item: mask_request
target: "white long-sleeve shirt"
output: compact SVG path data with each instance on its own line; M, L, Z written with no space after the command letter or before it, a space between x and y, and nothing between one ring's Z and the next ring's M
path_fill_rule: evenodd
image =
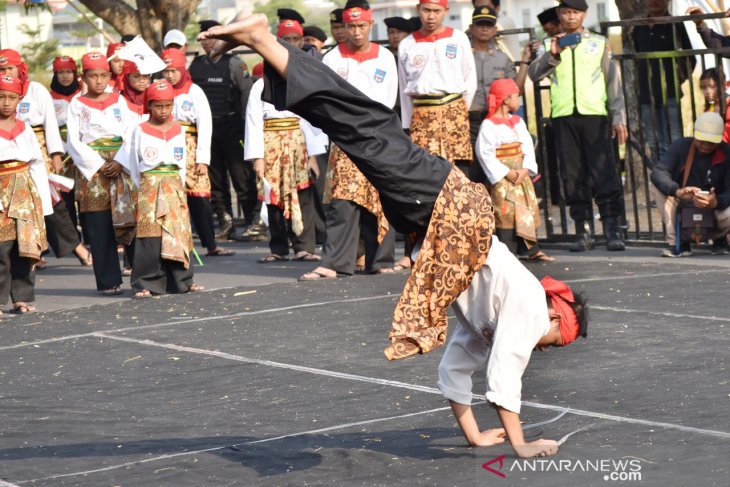
M175 123L164 132L157 127L153 126L148 122L143 122L133 129L130 135L125 141L115 157L115 159L132 178L136 185L140 187L140 177L141 173L151 170L161 165L174 165L178 166L181 179L184 184L186 171L186 145L184 132L179 124Z
M447 26L441 33L424 37L418 30L402 40L398 49L398 73L403 127L409 129L413 110L412 96L461 93L466 101L466 106L470 107L477 88L477 78L474 59L470 43L465 33Z
M447 346L438 369L439 379L438 386L446 398L461 404L471 404L472 394L472 375L475 370L486 365L487 390L485 399L514 413L520 413L522 376L527 366L533 349L540 338L548 333L550 324L545 291L536 277L528 271L496 236L492 236L491 248L485 264L475 275L469 287L460 295L452 306L459 324Z
M304 137L308 156L316 156L327 152L321 137L317 137L319 130L314 128L305 120L290 111L277 111L273 105L263 101L261 97L264 85L263 79L259 79L253 85L249 97L246 110L245 124L244 159L249 160L264 158L265 151L264 142L264 124L265 120L281 118L298 118Z
M20 120L16 120L16 125L10 132L0 131L0 161L20 161L29 163L29 170L42 202L43 215L49 215L53 213L53 208L45 162L36 137L30 125Z
M209 165L211 156L212 120L212 116L209 103L205 94L201 88L197 85L191 84L188 89L187 93L180 93L174 98L173 116L174 120L195 125L197 130L196 163Z
M60 135L58 122L50 92L41 84L31 80L26 94L19 103L16 111L18 119L23 121L30 126L43 126L45 134L46 144L49 154L58 153L63 154L65 151L64 145Z
M330 51L323 58L323 63L329 67L348 82L370 98L381 103L389 108L393 108L398 94L398 77L395 59L391 52L375 43L371 43L371 49L365 53L352 52L347 48L346 43L342 43Z
M510 169L498 160L495 152L501 145L520 141L523 158L522 167L528 170L531 177L536 175L538 171L532 139L523 120L516 116L512 117L516 122L513 127L506 123L496 123L487 119L482 122L476 144L476 153L480 163L491 183L495 184L501 180L509 173Z
M128 109L126 101L122 99L118 93L111 93L102 102L91 100L83 96L73 99L68 107L67 120L67 147L74 163L86 179L90 180L93 176L105 162L101 156L87 144L101 138L124 137L140 122L140 116Z
M69 96L65 96L54 92L51 92L52 101L56 117L59 127L62 127L66 125L68 107L71 101L78 97L82 95L80 90L74 94Z

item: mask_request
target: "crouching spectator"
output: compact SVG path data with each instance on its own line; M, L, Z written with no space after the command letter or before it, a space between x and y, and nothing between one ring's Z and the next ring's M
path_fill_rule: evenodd
M727 236L730 229L730 145L722 141L724 122L718 113L706 112L699 116L695 123L694 137L687 137L676 140L655 167L651 175L651 180L654 186L656 202L666 229L668 248L663 251L663 257L691 256L691 240L706 230L707 236L713 240L712 254L727 254ZM693 208L690 215L682 209ZM692 227L687 224L691 217ZM678 220L677 213L684 216Z

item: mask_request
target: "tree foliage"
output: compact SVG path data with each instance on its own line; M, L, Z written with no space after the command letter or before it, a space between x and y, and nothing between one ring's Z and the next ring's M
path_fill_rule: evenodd
M45 40L41 40L42 24L35 28L31 27L26 24L20 24L17 29L31 40L21 46L20 53L27 66L32 79L36 79L40 76L47 76L48 69L54 58L59 54L58 49L58 41L54 39Z

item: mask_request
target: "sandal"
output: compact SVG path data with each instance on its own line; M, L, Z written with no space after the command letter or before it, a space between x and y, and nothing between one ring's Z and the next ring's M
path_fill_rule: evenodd
M297 261L313 262L317 262L321 261L321 257L306 251L303 251L296 254L292 260Z
M394 267L392 268L382 268L375 271L374 274L378 275L385 274L391 274L395 273L395 269Z
M122 271L122 276L131 276L132 274L132 268L130 267L124 267Z
M235 255L235 251L234 251L220 247L216 247L213 251L207 251L206 256L214 257L223 256L231 256Z
M356 265L354 269L355 274L362 274L366 272L365 266L363 265Z
M123 294L124 292L121 288L121 286L116 286L114 287L109 289L97 291L98 295L103 296L115 296Z
M193 284L188 288L187 293L192 293L204 291L205 289L205 287L201 285Z
M267 256L257 260L258 263L265 263L282 262L287 261L290 259L288 257L280 256L282 255L274 254L272 253Z
M555 258L550 256L546 254L542 251L538 251L537 253L533 255L528 258L528 261L533 262L555 262L556 260Z
M153 294L148 289L145 289L138 291L133 294L132 299L144 299L153 297Z
M47 261L44 259L46 258L41 257L35 264L35 269L38 270L44 270L47 266Z
M25 314L30 313L36 311L36 307L27 303L23 302L17 302L13 304L13 308L12 312L15 314Z
M86 255L84 258L75 251L74 250L74 254L78 260L81 265L85 267L93 266L93 260L90 251L84 248Z
M321 273L323 272L315 270L304 274L297 280L302 281L313 281L325 279L336 279L337 275L332 276Z

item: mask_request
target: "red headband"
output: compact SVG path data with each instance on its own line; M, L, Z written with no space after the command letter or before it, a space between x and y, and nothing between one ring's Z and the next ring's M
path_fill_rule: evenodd
M519 94L519 88L513 79L509 78L502 78L504 79L499 79L492 82L489 89L489 93L487 98L488 110L487 118L492 117L496 111L511 94Z
M81 61L82 66L82 70L85 72L94 69L98 69L108 71L110 71L109 63L104 55L99 52L94 51L84 54Z
M63 70L70 70L76 73L78 68L76 63L74 59L68 56L59 56L54 59L53 64L53 71L56 72Z
M372 21L373 17L372 14L372 10L368 9L367 10L360 7L353 7L343 11L342 17L345 24L358 22L365 21Z
M289 34L298 34L299 36L303 36L303 29L300 23L295 20L287 19L282 21L279 25L277 29L277 37L281 38Z
M166 65L169 67L178 69L186 67L186 57L184 52L178 49L172 48L162 51L161 56Z
M29 85L28 72L27 66L18 52L12 49L2 49L0 52L0 66L16 66L18 70L18 77L23 87L21 95L24 96L27 91Z
M22 85L21 81L17 78L12 77L2 75L4 76L0 76L0 91L9 91L17 94L22 96Z
M155 81L146 88L145 93L145 106L151 101L170 100L174 100L175 96L175 90L169 82L163 79Z
M106 57L109 58L112 56L120 49L126 44L122 42L118 42L120 43L113 43L109 44L107 48Z
M563 347L576 339L579 333L579 324L576 314L568 303L574 303L575 299L572 291L564 282L556 280L549 276L545 276L540 282L544 289L546 294L551 300L552 308L561 316L560 325L560 331Z
M431 3L432 4L436 4L441 6L444 8L448 8L448 0L419 0L419 4L427 4Z

